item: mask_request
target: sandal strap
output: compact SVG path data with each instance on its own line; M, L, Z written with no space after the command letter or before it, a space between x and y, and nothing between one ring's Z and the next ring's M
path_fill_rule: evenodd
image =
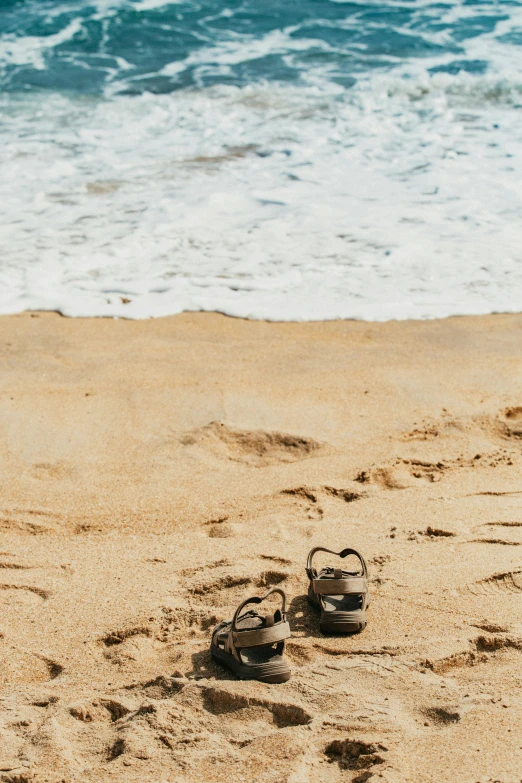
M337 595L364 594L368 589L367 579L361 576L359 577L347 577L339 579L331 578L316 578L312 580L312 587L314 592L319 595Z
M316 553L320 551L335 555L336 557L345 558L350 555L356 556L360 561L362 568L362 575L366 580L368 576L367 566L363 556L356 550L352 548L344 548L341 552L337 552L321 547L315 547L310 552L307 560L306 571L309 578L312 581L316 580L318 575L316 570L313 566L313 558ZM332 595L337 594L332 592Z
M232 636L235 648L240 649L265 645L270 645L285 640L291 636L291 631L288 622L284 621L268 627L250 630L240 630L232 632Z
M258 604L264 601L272 594L279 594L282 599L282 605L281 612L284 618L286 611L286 594L281 588L275 587L267 591L263 596L259 597L255 596L244 600L236 610L232 622L232 631L238 631L237 626L237 621L244 607L252 603Z
M243 648L272 644L284 641L291 636L290 628L286 618L286 594L281 588L275 587L260 597L256 596L248 598L239 605L229 626L229 630L225 642L225 650L230 653L240 662L239 650ZM269 615L266 619L266 626L262 628L241 630L237 627L237 623L245 606L249 604L258 604L262 602L274 593L279 594L282 600L281 616L282 622L274 623L273 615Z

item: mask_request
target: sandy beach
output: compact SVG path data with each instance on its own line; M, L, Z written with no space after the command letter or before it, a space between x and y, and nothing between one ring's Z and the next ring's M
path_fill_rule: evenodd
M498 315L417 322L366 323L350 321L281 324L238 320L215 314L185 314L157 320L66 319L52 312L0 317L0 780L10 783L92 783L191 783L257 781L264 783L520 783L522 773L522 315ZM289 596L292 634L287 650L293 678L283 686L241 681L210 660L208 649L211 627L232 615L240 601L275 584ZM366 631L352 637L324 637L306 600L305 556L314 545L358 548L369 561L372 601Z

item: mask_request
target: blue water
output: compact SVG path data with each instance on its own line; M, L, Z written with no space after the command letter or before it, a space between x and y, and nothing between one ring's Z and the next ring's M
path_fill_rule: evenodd
M215 309L251 318L399 318L522 309L522 198L522 3L511 0L404 0L345 2L334 0L203 0L194 3L163 0L0 0L0 312L11 312L30 307L53 308L72 315L107 314L146 317L191 309Z
M343 2L327 0L214 0L157 4L142 2L66 2L34 0L1 0L0 5L0 29L4 42L65 37L43 50L41 64L8 61L2 68L0 86L5 91L44 89L100 94L109 88L114 92L134 95L146 92L165 94L175 90L223 84L243 86L261 81L306 84L320 76L349 89L361 75L377 70L390 70L410 58L442 58L444 62L429 69L433 71L483 73L488 67L487 59L468 59L466 41L493 34L498 23L509 19L510 9L521 6L516 2L391 2ZM516 29L496 39L514 45L522 44L522 30ZM257 54L252 48L273 36L273 47L261 46ZM175 63L177 67L173 74L168 71Z

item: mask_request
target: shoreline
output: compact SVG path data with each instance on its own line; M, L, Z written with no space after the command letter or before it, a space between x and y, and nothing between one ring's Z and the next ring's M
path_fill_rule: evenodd
M93 320L125 321L136 322L158 321L176 318L187 315L214 316L220 316L240 321L280 325L289 324L301 325L306 324L320 324L352 322L366 324L415 323L446 321L452 319L470 319L485 318L497 316L516 316L522 314L522 309L504 310L496 310L484 312L454 313L439 315L418 317L390 318L383 320L376 320L360 318L355 316L305 319L285 319L281 320L259 317L238 315L217 309L185 309L178 312L162 314L157 316L152 315L140 317L127 316L123 313L112 315L103 314L81 315L70 315L58 309L35 309L30 308L19 311L0 313L0 319L17 317L26 315L34 317L49 315L55 315L61 318L84 321Z
M521 768L522 534L522 314L497 314L416 321L266 322L208 313L188 313L155 319L71 318L46 311L0 316L0 551L1 775L5 781L135 781L140 783L244 780L333 783L362 779L398 783L485 783L490 778L516 783ZM289 594L292 637L287 650L293 678L283 686L237 681L209 659L207 651L212 624L228 618L242 599L277 584ZM323 637L306 600L305 556L314 545L359 548L369 560L372 600L367 629L355 637Z

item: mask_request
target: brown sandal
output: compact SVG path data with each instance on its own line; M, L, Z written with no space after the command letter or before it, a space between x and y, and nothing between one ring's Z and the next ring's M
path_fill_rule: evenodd
M236 611L232 620L220 623L213 631L210 649L213 658L226 665L241 679L253 679L269 683L281 683L289 680L291 673L289 665L283 657L285 646L285 640L292 635L286 617L286 595L281 588L273 588L261 597L251 597L242 602ZM252 603L260 603L275 592L282 596L282 608L274 613L263 616L252 610L241 613L245 606Z
M368 589L368 574L366 562L360 553L353 549L347 548L338 553L333 552L322 547L316 547L309 553L307 562L306 571L309 578L308 600L311 605L321 611L320 626L321 631L325 633L355 633L363 630L366 626L366 610L369 604ZM361 570L356 572L346 571L329 567L323 569L318 573L312 566L313 557L319 550L344 558L350 555L355 555L361 563Z

